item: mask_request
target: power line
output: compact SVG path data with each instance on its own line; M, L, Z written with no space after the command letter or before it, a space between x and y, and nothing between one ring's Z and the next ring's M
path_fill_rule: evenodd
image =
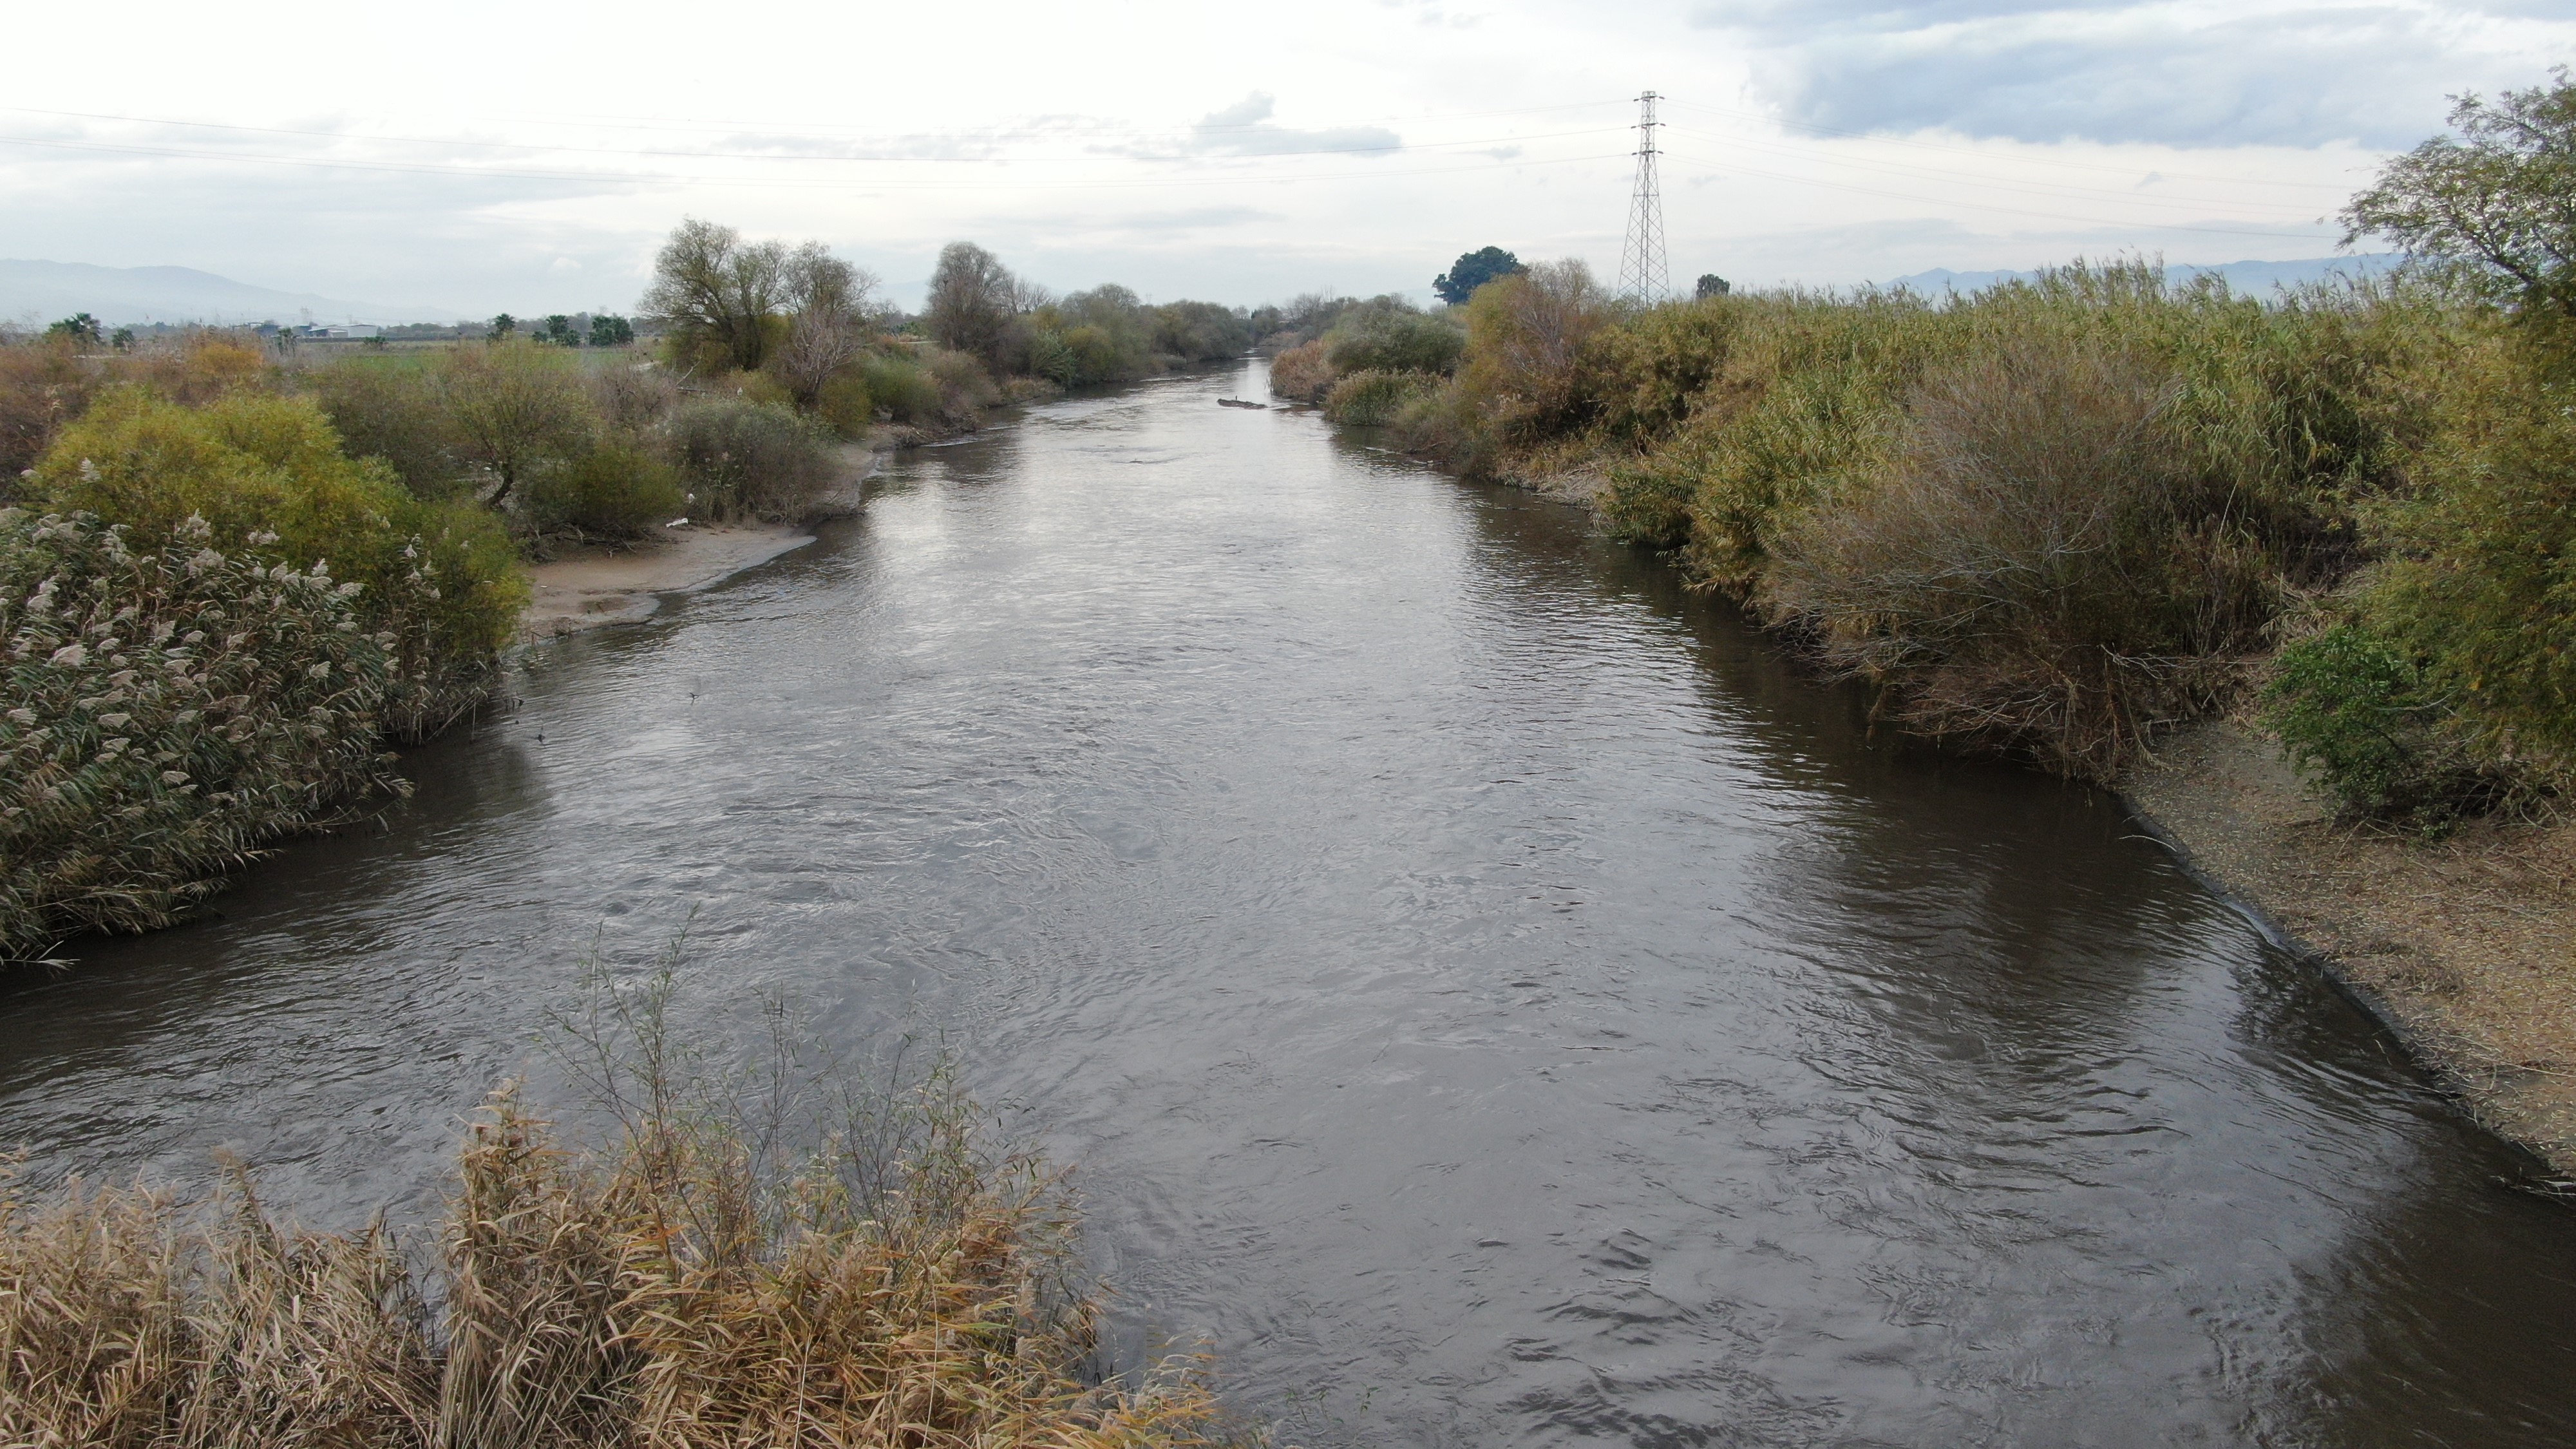
M871 179L862 182L681 175L661 172L542 171L428 163L373 162L269 156L237 152L76 142L0 134L0 144L151 157L223 161L332 170L623 185L674 184L852 191L905 190L1023 190L1149 188L1281 184L1296 182L1413 177L1611 160L1625 152L1539 159L1504 158L1473 165L1328 173L1277 172L1197 178L1163 178L1130 180L909 182Z
M774 152L624 148L567 144L477 140L468 138L378 135L339 131L217 123L0 106L0 111L141 125L388 144L427 145L549 153L595 154L672 159L873 163L992 164L1013 158L992 156L802 154ZM1466 147L1606 134L1602 127L1584 130L1446 141L1393 143L1230 154L1269 157L1391 153L1400 151ZM1095 151L1072 157L1046 158L1076 160L1174 161L1224 158L1220 156L1162 155ZM784 139L813 140L826 138L797 136Z

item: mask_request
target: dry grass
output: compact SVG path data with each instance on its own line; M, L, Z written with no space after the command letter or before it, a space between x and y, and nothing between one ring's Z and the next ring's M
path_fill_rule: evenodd
M1190 1362L1173 1360L1137 1386L1086 1382L1095 1308L1068 1287L1073 1216L1062 1183L1027 1156L986 1152L975 1113L943 1070L899 1093L842 1097L842 1125L816 1139L788 1131L786 1076L718 1111L660 1027L666 992L635 1013L618 1006L587 1025L626 1032L632 1054L593 1053L594 1085L628 1126L615 1150L573 1151L506 1090L494 1096L464 1144L433 1267L419 1270L381 1222L348 1234L284 1229L261 1208L238 1170L217 1199L189 1204L143 1189L69 1187L41 1203L0 1196L0 1444L142 1449L169 1446L419 1446L423 1449L649 1446L654 1449L785 1449L789 1446L1184 1446L1214 1443L1214 1404Z

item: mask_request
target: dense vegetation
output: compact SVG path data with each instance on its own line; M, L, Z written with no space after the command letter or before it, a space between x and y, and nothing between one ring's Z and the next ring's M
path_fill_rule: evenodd
M201 519L139 537L89 518L0 507L0 636L9 707L0 717L0 958L39 956L66 929L138 930L167 923L208 893L207 871L244 858L267 836L323 818L341 799L392 783L378 744L381 714L397 676L394 634L366 632L359 620L358 585L275 560L273 535L252 532L227 551Z
M1463 356L1402 358L1360 343L1402 308L1346 309L1275 362L1273 387L1473 472L1598 478L1598 507L1619 535L1675 553L1698 584L1729 593L1834 672L1875 682L1890 716L1925 734L2025 755L2070 776L2112 778L2166 725L2253 699L2355 813L2435 828L2461 811L2553 792L2576 748L2576 358L2576 96L2563 75L2553 87L2462 104L2457 131L2394 163L2346 219L2405 244L2426 264L2397 280L2254 299L2209 282L2175 287L2147 264L2076 265L1960 300L1892 292L1747 294L1713 284L1692 300L1643 309L1615 304L1576 263L1539 266L1493 280L1429 325L1464 326Z
M1016 277L991 253L962 241L944 249L933 276L920 326L938 345L971 356L995 377L1034 377L1065 388L1132 381L1176 367L1197 365L1241 355L1256 339L1247 315L1215 304L1185 301L1157 306L1146 304L1133 292L1114 283L1057 297Z

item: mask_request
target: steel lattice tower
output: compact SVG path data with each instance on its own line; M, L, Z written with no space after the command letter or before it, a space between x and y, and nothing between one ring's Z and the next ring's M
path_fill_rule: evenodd
M1641 108L1634 191L1618 286L1621 296L1650 306L1670 296L1657 163L1656 112L1657 93L1650 90L1638 97Z

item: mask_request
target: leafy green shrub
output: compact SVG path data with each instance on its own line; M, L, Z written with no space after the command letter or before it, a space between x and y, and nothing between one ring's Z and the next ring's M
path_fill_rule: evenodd
M1322 406L1326 419L1339 425L1382 426L1394 423L1411 401L1430 390L1433 384L1417 373L1368 370L1348 374L1335 384Z
M526 517L541 531L564 531L609 538L632 538L659 530L668 521L686 512L687 505L677 473L670 464L636 444L609 439L564 465L532 476L522 498Z
M1680 425L1709 400L1710 389L1723 375L1733 342L1746 310L1715 299L1659 306L1592 334L1583 360L1584 386L1597 428L1609 439L1653 439Z
M2292 761L2313 770L2347 816L2399 823L2433 835L2497 798L2504 786L2502 773L2477 766L2454 733L2451 711L2428 691L2422 671L2401 649L2354 623L2339 623L2284 647L2275 660L2275 675L2264 691L2264 724L2279 735Z
M362 633L352 583L270 560L274 535L236 536L225 553L218 532L197 519L143 538L149 553L89 515L45 515L0 508L0 647L5 647L8 710L0 713L0 957L31 958L72 930L134 931L165 925L216 888L215 874L249 857L264 840L323 818L339 801L395 784L376 745L390 677L384 637Z
M334 574L364 586L357 607L368 629L393 635L397 683L384 715L391 732L408 739L436 732L487 695L497 649L511 637L528 592L500 520L469 502L419 500L404 490L382 464L348 459L326 419L310 401L238 391L200 410L179 406L133 388L115 388L59 438L25 484L28 497L58 511L85 511L149 537L165 535L191 516L203 517L223 539L261 531L278 535L277 554L301 567L328 564Z
M422 497L442 497L456 490L461 467L433 374L410 359L346 357L304 375L306 383L351 457L381 459L413 494Z
M834 444L829 432L784 406L757 404L737 398L717 398L692 403L675 414L667 428L674 460L694 500L693 515L720 518L748 516L779 521L797 521L811 516L836 471Z
M867 357L860 366L859 376L875 406L885 410L891 422L919 427L938 423L943 401L939 381L918 363L896 356L880 354Z
M459 454L498 477L500 485L487 501L497 507L507 504L523 475L580 455L591 442L600 422L585 388L581 364L564 349L508 337L484 346L459 346L440 355L434 375L448 433Z
M1203 363L1238 357L1253 345L1253 329L1248 319L1219 304L1183 300L1153 308L1153 348L1187 363Z
M1589 421L1582 362L1592 335L1611 320L1610 301L1581 262L1571 260L1539 265L1479 286L1467 308L1468 349L1460 383L1500 442L1513 446L1529 445L1578 430Z

